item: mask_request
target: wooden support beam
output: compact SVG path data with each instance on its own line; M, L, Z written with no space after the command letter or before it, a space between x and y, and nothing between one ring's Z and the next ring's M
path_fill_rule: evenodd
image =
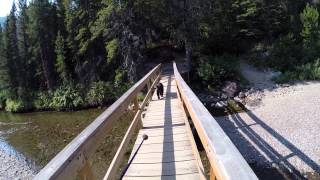
M138 99L137 95L134 100L134 110L136 114L138 112L140 108L138 100Z
M80 169L79 175L81 180L96 180L96 179L92 170L91 165L88 160L85 160L85 164L81 170Z

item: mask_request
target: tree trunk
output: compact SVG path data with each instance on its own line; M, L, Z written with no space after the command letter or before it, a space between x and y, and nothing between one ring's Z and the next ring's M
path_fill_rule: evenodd
M191 65L193 52L192 43L190 41L186 40L185 42L185 46L186 62L188 70L189 71L191 71L191 67L192 69Z

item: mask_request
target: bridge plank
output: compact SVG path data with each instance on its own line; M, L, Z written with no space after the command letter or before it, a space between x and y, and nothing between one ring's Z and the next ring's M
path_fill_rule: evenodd
M198 180L199 178L199 174L197 173L191 173L189 174L178 175L172 176L156 176L150 177L152 176L146 177L148 176L144 177L143 176L135 177L131 177L129 176L122 179L124 180L133 180L137 179L142 180L173 180L171 179L180 180Z
M186 150L182 151L175 151L173 152L174 160L172 159L171 155L163 154L162 152L154 153L138 154L135 158L134 164L139 164L143 163L147 164L152 163L159 163L166 162L181 161L194 160L193 151L191 150Z
M196 161L194 160L191 160L187 161L176 162L162 163L148 164L142 163L144 164L132 164L126 174L126 176L171 176L179 174L199 173L198 172L198 170L196 166L195 167Z
M162 76L160 81L165 86L164 90L165 98L158 100L155 92L142 120L143 127L139 132L138 136L132 151L130 159L132 158L142 140L142 135L147 134L149 138L142 145L125 175L125 179L201 179L199 174L198 165L194 152L191 146L190 137L188 136L185 121L186 116L177 96L177 90L174 79L172 76Z

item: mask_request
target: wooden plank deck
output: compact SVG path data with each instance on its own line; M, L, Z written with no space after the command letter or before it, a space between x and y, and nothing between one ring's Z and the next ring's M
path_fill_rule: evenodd
M150 179L173 180L186 179L191 180L200 178L196 157L192 149L191 142L187 134L186 117L184 110L177 96L177 89L175 80L173 75L171 73L162 76L160 81L164 86L164 99L158 100L155 92L142 120L142 129L140 130L131 155L131 158L141 142L143 134L147 134L148 138L141 147L125 175L123 179L129 180L134 179Z

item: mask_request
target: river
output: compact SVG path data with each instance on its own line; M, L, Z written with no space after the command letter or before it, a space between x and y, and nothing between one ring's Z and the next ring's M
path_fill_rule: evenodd
M42 112L19 114L15 114L0 112L0 179L14 179L18 178L25 179L29 179L46 164L67 144L89 124L104 110L100 109L91 109L89 110L85 110L74 112Z

